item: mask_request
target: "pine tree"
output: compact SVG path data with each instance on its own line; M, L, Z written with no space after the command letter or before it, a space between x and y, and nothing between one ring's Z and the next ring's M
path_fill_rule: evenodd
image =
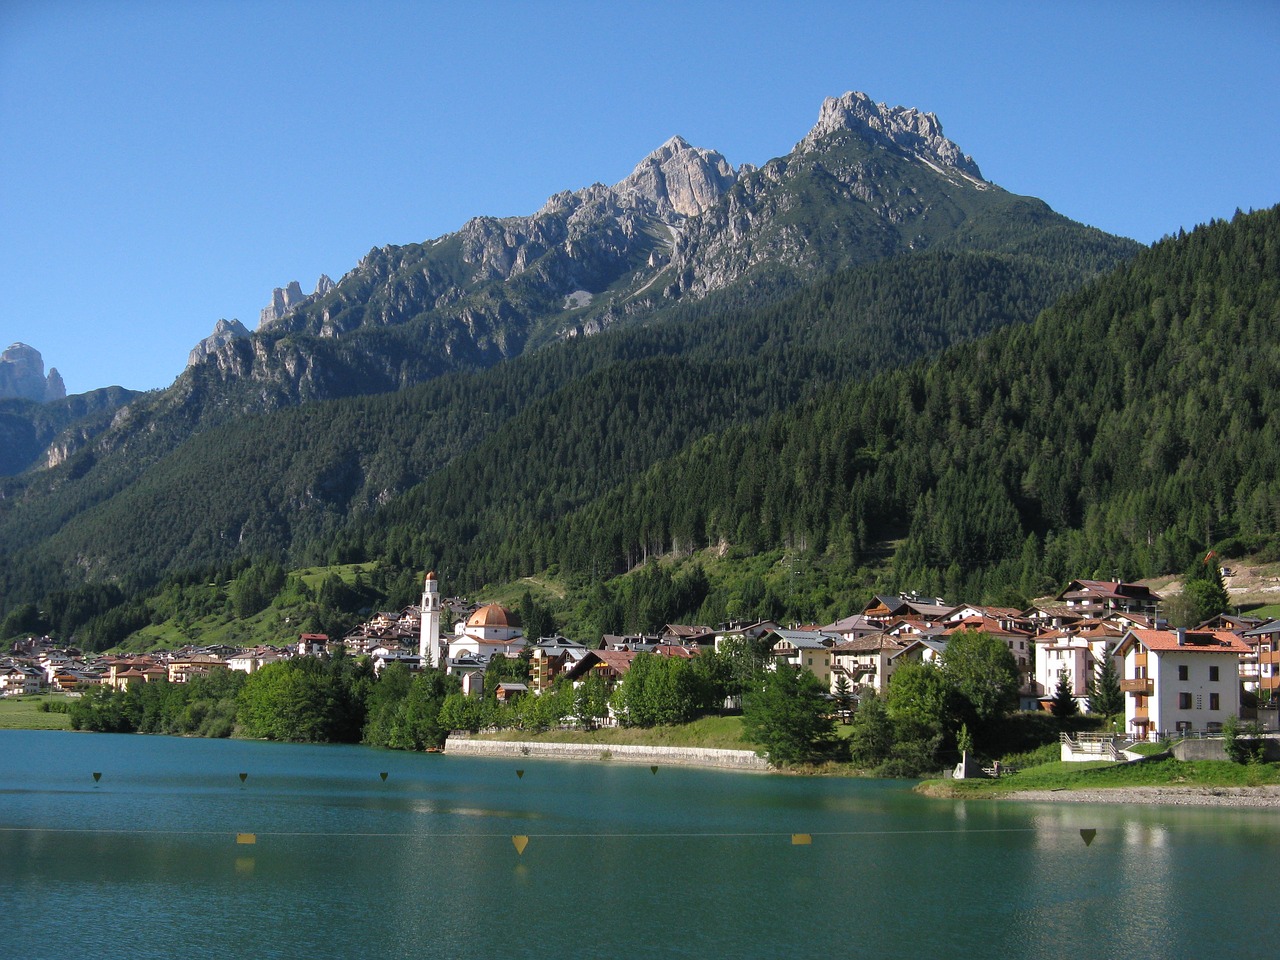
M1088 688L1088 709L1091 714L1110 716L1123 712L1124 708L1123 694L1120 688L1119 678L1112 656L1105 655L1101 669L1091 681Z
M1064 720L1078 714L1079 708L1073 693L1070 675L1064 670L1059 673L1058 681L1051 707L1052 714L1059 720Z

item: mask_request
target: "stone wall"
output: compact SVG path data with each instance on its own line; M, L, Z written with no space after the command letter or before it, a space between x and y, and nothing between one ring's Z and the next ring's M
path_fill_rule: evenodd
M446 740L445 753L451 755L565 760L570 761L604 761L651 765L658 764L713 767L740 770L766 771L771 769L768 762L751 751L701 748L570 743L551 743L471 739L452 735Z

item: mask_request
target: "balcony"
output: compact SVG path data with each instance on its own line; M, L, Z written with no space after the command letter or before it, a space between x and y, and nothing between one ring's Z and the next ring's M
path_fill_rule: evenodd
M1136 695L1149 696L1153 695L1154 689L1154 684L1152 679L1148 678L1134 678L1130 679L1122 679L1119 681L1121 692Z

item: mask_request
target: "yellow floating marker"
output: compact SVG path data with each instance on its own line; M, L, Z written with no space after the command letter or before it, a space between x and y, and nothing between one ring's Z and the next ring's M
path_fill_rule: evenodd
M246 875L253 874L255 866L255 858L251 857L237 857L235 863L235 870L237 874Z
M512 840L518 855L522 855L528 843L529 839L528 835L513 835Z
M243 772L239 773L239 780L243 783L247 780L247 772Z
M1081 828L1080 834L1087 848L1090 845L1096 836L1097 830L1093 828Z
M522 779L525 771L522 769L517 769L516 772L518 778Z
M384 771L380 773L380 777L383 782L387 781L388 773Z
M252 833L238 833L236 836L236 843L242 845L251 845L256 844L256 834Z
M658 766L654 765L650 767L651 771L651 773L655 775L658 771Z
M809 834L792 834L792 845L812 845L812 836Z
M96 784L100 780L102 775L101 772L92 772L92 776Z

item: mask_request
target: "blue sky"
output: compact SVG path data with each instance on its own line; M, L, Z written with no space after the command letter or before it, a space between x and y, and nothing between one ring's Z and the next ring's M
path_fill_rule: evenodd
M553 192L622 179L643 156L674 134L721 152L735 165L786 154L815 122L822 98L860 89L879 101L931 111L989 179L1014 192L1040 197L1069 217L1148 243L1213 218L1280 203L1280 2L947 3L686 3L174 2L131 0L0 0L0 340L34 345L76 393L116 383L139 390L166 386L182 371L188 350L224 316L253 327L273 288L296 279L309 291L321 272L338 279L373 246L421 241L455 230L471 216L529 214Z

